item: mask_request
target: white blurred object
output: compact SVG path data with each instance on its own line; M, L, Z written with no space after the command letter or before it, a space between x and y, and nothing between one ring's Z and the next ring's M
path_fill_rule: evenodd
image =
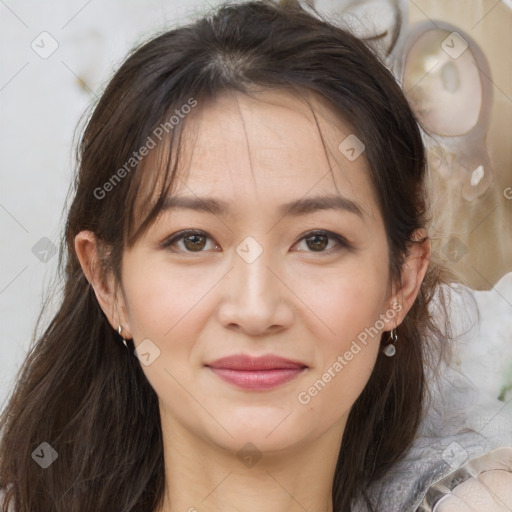
M512 446L512 396L502 396L512 358L512 271L501 279L491 291L476 291L458 284L441 285L429 311L437 319L439 328L444 332L448 319L448 342L452 348L452 360L450 364L442 363L434 376L431 367L427 365L427 381L430 394L417 437L404 457L393 465L384 476L369 486L367 492L375 510L382 512L427 511L429 507L420 506L431 488L432 499L451 490L446 484L456 482L456 473L467 464L470 470L477 458L485 457L489 468L500 469L500 455L504 450L494 451L499 448ZM354 508L354 512L367 512L366 504L360 499ZM446 311L439 307L442 296L447 305ZM429 354L436 360L437 354L434 348Z
M452 311L452 320L455 332L457 336L454 340L454 363L456 368L471 379L478 392L475 398L478 403L484 403L490 400L494 400L501 396L505 399L507 386L510 386L510 373L512 366L512 271L501 278L491 290L485 291L479 291L467 289L477 305L479 316L478 321L473 323L468 330L464 312L467 312L467 304L457 304Z
M429 166L437 171L447 183L451 182L457 187L461 184L461 195L469 202L484 195L492 183L493 172L486 146L486 140L493 100L493 85L488 61L480 45L458 26L442 21L425 20L403 28L399 39L388 59L388 65L400 84L426 135L425 142L428 152Z
M443 285L442 290L448 300L448 318L450 323L452 355L450 364L441 368L439 382L431 380L432 408L424 422L423 428L430 432L447 433L466 428L472 429L489 438L499 437L512 432L512 271L502 277L490 291L477 291L459 284Z

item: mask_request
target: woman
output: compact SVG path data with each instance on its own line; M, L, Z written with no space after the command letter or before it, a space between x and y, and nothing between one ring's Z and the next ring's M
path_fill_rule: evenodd
M375 486L402 459L414 441L423 414L425 386L424 364L443 338L426 311L437 281L430 254L423 186L425 162L420 130L396 82L361 40L313 16L294 3L252 2L223 8L191 25L169 31L144 45L126 60L109 84L89 120L79 148L79 170L63 243L67 250L65 289L62 306L26 361L3 418L0 482L5 491L5 505L17 511L152 511L156 512L232 510L309 511L392 510L409 506L400 494L375 501ZM502 483L497 476L489 485L496 490Z

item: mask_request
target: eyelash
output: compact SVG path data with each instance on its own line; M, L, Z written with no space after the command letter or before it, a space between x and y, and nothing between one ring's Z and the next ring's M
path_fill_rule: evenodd
M324 230L315 230L305 234L305 235L297 241L300 242L316 235L324 235L338 243L338 247L333 250L313 251L305 251L315 254L330 254L343 248L348 249L352 249L351 245L343 236ZM189 236L195 235L204 236L212 240L207 233L199 230L185 230L172 235L161 244L161 248L169 248L177 242ZM186 250L183 252L190 254L205 252L204 250L196 251L190 251ZM176 253L180 251L172 251Z

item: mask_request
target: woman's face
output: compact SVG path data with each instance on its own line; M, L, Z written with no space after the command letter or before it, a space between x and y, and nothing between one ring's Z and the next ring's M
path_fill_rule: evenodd
M185 136L194 134L186 146L180 177L173 195L191 201L206 199L222 203L223 208L169 207L122 258L123 332L135 340L142 368L158 396L164 430L179 431L204 442L238 452L248 441L261 451L292 449L321 437L333 426L338 435L342 433L349 410L369 379L378 354L381 332L395 327L399 314L390 293L386 234L369 178L367 161L349 127L336 119L326 104L312 97L315 115L304 102L285 92L267 92L254 99L238 93L224 94L214 103L198 106L199 115L187 120ZM213 368L209 365L221 358L240 355L254 356L273 355L300 363L305 368L246 372ZM194 230L168 244L173 235L183 230ZM339 198L337 202L318 199L326 196Z

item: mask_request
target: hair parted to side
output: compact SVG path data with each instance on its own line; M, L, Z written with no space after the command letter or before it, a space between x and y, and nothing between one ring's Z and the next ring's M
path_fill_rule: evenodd
M61 267L65 256L65 279L61 306L32 348L20 370L14 390L1 417L0 484L5 493L4 512L12 505L15 512L150 512L162 502L164 487L164 462L158 400L133 353L133 342L128 339L128 353L106 318L82 270L74 248L74 237L82 230L92 230L102 243L102 269L120 278L120 264L124 249L133 245L155 219L175 178L171 160L179 161L179 140L187 121L186 116L165 133L169 159L163 163L148 195L159 198L151 203L141 196L148 191L149 173L142 162L126 172L104 197L105 185L148 140L149 136L179 109L196 101L195 110L227 89L249 94L256 87L315 93L328 100L364 144L372 181L385 225L389 248L390 274L395 283L400 283L400 270L413 241L413 233L427 222L424 192L425 156L419 127L395 79L366 44L349 33L308 12L296 1L287 0L278 4L268 1L225 4L197 22L165 32L134 50L110 81L89 119L77 151L79 166L60 253ZM354 499L365 495L365 489L401 458L413 441L422 416L425 393L424 366L431 341L440 337L427 310L438 280L436 268L431 266L412 309L398 329L400 344L394 359L379 355L369 382L351 409L334 476L333 501L335 512L349 512ZM45 470L35 463L30 454L44 441L58 452L58 460Z

